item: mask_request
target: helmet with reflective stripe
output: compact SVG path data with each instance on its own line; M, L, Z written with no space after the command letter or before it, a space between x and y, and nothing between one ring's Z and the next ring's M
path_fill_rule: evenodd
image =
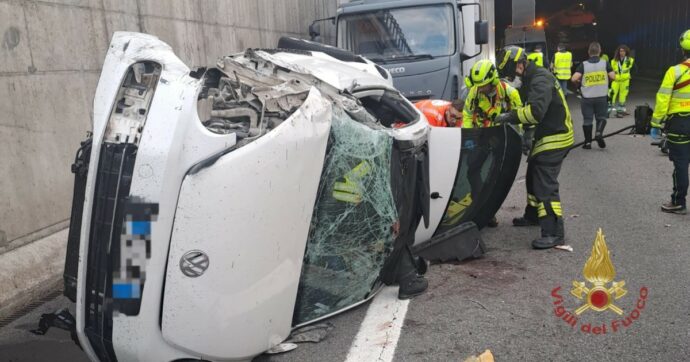
M476 62L472 67L468 78L471 85L476 86L483 86L488 84L492 84L496 85L499 79L497 70L492 62L484 59Z
M496 58L500 78L514 79L515 75L516 65L521 62L526 63L527 59L524 49L520 47L511 45L499 50L498 54Z
M686 30L680 37L680 40L679 40L681 48L686 51L690 51L690 30Z

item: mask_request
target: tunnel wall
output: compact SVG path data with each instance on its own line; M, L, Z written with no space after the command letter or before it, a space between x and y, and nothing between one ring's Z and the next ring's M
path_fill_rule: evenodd
M307 29L312 20L334 15L339 0L30 0L0 0L0 164L0 254L66 227L70 212L73 177L69 170L76 150L91 128L92 101L107 47L114 31L133 31L151 33L168 43L182 60L191 67L212 64L220 56L243 50L248 47L275 47L280 36L285 35L307 37Z
M601 24L599 35L604 47L610 56L619 44L626 44L633 50L638 68L639 74L660 79L667 68L672 65L676 64L682 59L679 50L679 37L683 31L690 29L690 1L684 0L660 1L622 0L604 1L603 6L598 17Z

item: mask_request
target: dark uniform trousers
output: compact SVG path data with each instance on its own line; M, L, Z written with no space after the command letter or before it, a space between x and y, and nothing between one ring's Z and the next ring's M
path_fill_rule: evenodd
M682 116L674 116L668 121L667 129L668 131L669 159L674 163L672 204L686 206L686 198L689 185L689 180L688 175L690 160L690 116L680 117Z
M526 177L526 185L528 197L528 204L525 210L525 217L531 220L538 220L542 230L542 236L559 236L564 237L564 231L560 198L558 178L561 169L562 163L569 149L565 149L544 151L529 159Z
M603 131L607 123L608 113L608 102L606 97L586 98L581 98L581 109L583 117L583 127L585 139L585 142L591 143L592 139L592 131L593 119L596 119L596 132L597 136L603 135Z

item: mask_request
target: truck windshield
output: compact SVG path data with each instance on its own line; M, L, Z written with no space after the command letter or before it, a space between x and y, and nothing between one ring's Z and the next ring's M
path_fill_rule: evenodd
M453 9L450 5L436 5L416 7L378 10L371 12L340 16L338 22L338 35L337 42L338 46L364 56L378 62L392 62L398 60L420 59L452 55L455 51L455 45Z

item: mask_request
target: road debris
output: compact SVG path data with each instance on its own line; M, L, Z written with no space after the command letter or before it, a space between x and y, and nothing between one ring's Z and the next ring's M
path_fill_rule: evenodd
M464 362L494 362L494 358L493 355L490 350L486 349L484 352L477 356L472 356L464 360Z
M284 342L288 343L317 343L325 339L334 327L332 324L328 322L319 324L306 326L295 330L291 333L290 337Z
M264 353L270 355L275 354L279 354L292 351L298 347L298 345L293 343L281 343L271 348Z
M553 248L561 250L565 251L572 252L573 252L573 250L572 246L568 245L558 245Z

